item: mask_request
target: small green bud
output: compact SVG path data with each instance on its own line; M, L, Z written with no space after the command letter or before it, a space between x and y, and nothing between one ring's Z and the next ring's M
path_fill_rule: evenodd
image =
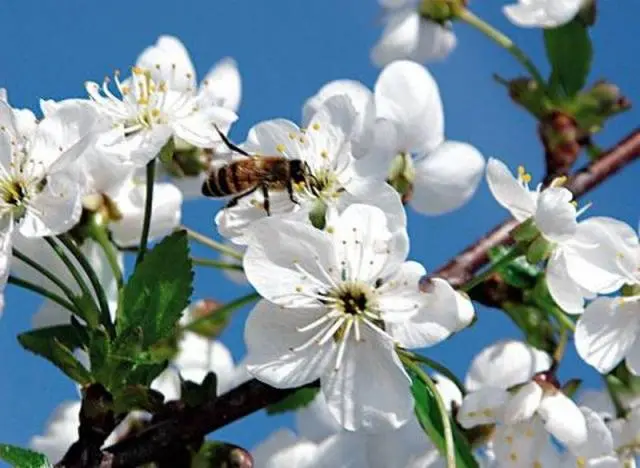
M523 243L532 241L539 236L540 236L540 232L535 224L533 218L529 218L518 226L511 232L511 236L519 243Z
M400 195L405 203L410 199L413 187L413 182L415 178L415 170L412 157L407 153L400 153L392 160L389 171L389 175L387 181Z
M535 80L529 77L520 77L510 80L506 80L494 74L494 79L507 87L511 99L517 104L525 109L534 116L539 119L549 110L549 103L544 91Z
M309 218L312 225L318 229L323 230L326 224L326 216L327 206L325 202L319 199L317 199L314 203L311 210L309 214Z
M546 259L550 254L553 247L553 244L545 239L541 236L539 236L530 244L527 250L526 254L526 258L529 263L535 264Z
M440 24L443 24L448 21L454 20L456 17L458 12L466 7L466 0L422 0L419 7L419 13L424 18Z

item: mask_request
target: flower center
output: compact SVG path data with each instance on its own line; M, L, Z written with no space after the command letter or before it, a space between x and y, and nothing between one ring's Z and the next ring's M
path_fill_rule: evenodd
M28 202L31 195L29 188L31 188L27 180L10 176L6 178L0 179L0 198L2 202L4 210L12 211L17 218L22 217L26 211ZM36 188L39 192L47 181L45 180L37 184Z

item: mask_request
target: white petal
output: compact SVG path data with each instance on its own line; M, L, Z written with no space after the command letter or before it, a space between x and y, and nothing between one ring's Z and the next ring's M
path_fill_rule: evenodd
M635 375L640 375L640 340L636 339L630 350L628 352L626 356L626 365L629 370ZM639 314L640 308L636 303L635 314Z
M375 65L382 67L390 63L395 60L409 58L415 49L419 38L420 18L418 14L413 7L394 11L386 17L386 24L381 38L371 51L371 59Z
M543 389L535 382L529 382L516 390L510 397L504 408L503 420L505 424L513 424L528 420L534 415L541 403L543 396Z
M451 413L453 406L458 407L462 404L463 397L461 390L455 383L448 378L435 372L432 377L441 396L445 405Z
M494 158L490 158L487 164L487 171L486 175L488 184L491 191L497 202L511 213L515 219L521 222L531 217L535 213L536 207L534 196L527 189L520 185L504 163Z
M8 131L4 131L0 130L0 166L5 170L9 170L11 167L13 157L12 136ZM0 101L0 110L2 106L2 101Z
M408 245L406 232L400 229L394 232L390 231L391 223L382 210L375 206L360 204L352 204L342 212L339 219L333 227L333 234L331 234L336 264L345 260L346 275L348 279L373 283L378 279L385 279L389 276L395 274L407 257Z
M626 224L612 218L602 217L592 217L578 224L576 234L572 240L566 255L568 273L580 286L594 293L609 293L618 289L624 281L632 282L629 273L635 270L640 263L640 256L638 248L638 237L632 228Z
M580 397L579 399L581 406L586 407L596 412L604 418L607 419L614 419L615 415L615 408L612 400L608 392L601 390L587 390L580 393Z
M228 348L220 342L215 340L210 340L193 333L185 333L182 338L179 344L179 353L174 357L173 364L178 368L183 379L192 381L197 383L201 383L209 372L215 372L217 379L217 395L222 394L229 390L234 374L234 363L233 358Z
M493 444L496 466L505 467L557 467L559 463L559 457L552 444L551 439L543 428L541 420L537 417L528 421L512 425L506 425L498 426L494 435Z
M583 0L557 0L553 1L545 0L520 0L519 3L505 6L503 8L504 13L512 23L522 27L533 27L554 28L562 25L568 22L577 14Z
M355 432L343 431L333 435L318 445L318 448L314 458L313 466L319 468L363 468L368 465L367 435L362 432Z
M418 42L415 49L409 58L418 62L428 62L442 59L448 56L456 46L457 41L450 22L443 25L424 18L421 18L418 36Z
M587 437L584 443L580 444L573 444L568 448L577 456L581 456L587 459L601 457L612 453L614 449L613 442L613 437L602 416L588 407L582 406L579 408L585 418L587 433ZM566 418L563 414L561 417Z
M538 413L542 418L544 422L546 430L561 442L570 448L582 445L587 442L587 423L584 415L573 401L559 391L552 395L546 395L542 400L538 409Z
M49 460L60 460L64 455L72 443L76 441L78 437L79 417L81 401L67 401L58 406L47 422L46 432L42 435L37 435L31 438L29 445L30 448L46 455Z
M298 466L305 467L307 462L310 461L315 453L316 447L314 443L299 438L290 429L281 429L271 434L265 441L252 450L252 455L256 467L263 468L278 468L284 466ZM295 463L291 465L287 464Z
M332 414L345 429L352 431L363 429L372 432L380 432L399 428L411 417L414 403L409 390L410 379L404 370L391 343L365 329L361 341L348 343L339 371L335 371L333 366L327 369L321 380L322 391ZM375 385L371 385L371 376L377 376Z
M576 325L575 342L578 353L585 361L603 373L609 372L628 354L632 347L640 330L640 316L637 310L624 305L617 306L616 299L601 297L593 301L585 310Z
M123 159L132 163L139 167L146 165L149 161L156 157L172 135L173 131L169 125L155 125L152 129L139 131L134 134L115 144L107 147L108 150L121 154Z
M576 215L577 213L576 208L571 202L573 196L571 192L563 187L549 187L541 192L538 198L538 203L534 217L536 225L545 238L553 242L562 242L567 240L575 233L577 226Z
M382 319L386 322L385 328L403 347L422 347L422 345L410 346L395 333L401 332L405 328L412 330L415 325L407 323L410 317L415 316L426 303L426 294L421 292L419 286L420 278L425 275L426 271L422 265L416 262L410 261L403 263L394 275L389 278L376 289L377 303Z
M308 139L303 139L303 142L300 141L300 130L298 126L289 120L283 119L275 119L258 123L249 130L247 140L243 145L244 149L250 153L254 153L264 155L276 155L281 154L292 159L299 158L299 155L303 154L308 146Z
M221 140L218 133L215 128L214 124L222 131L229 128L230 125L237 120L237 116L234 112L222 107L211 106L192 113L184 118L176 120L171 124L175 135L196 147L203 148L212 148L218 144Z
M330 239L328 234L309 225L271 217L254 222L250 228L250 242L243 262L246 275L250 282L262 296L275 303L292 307L319 303L311 298L305 294L322 289L323 283L328 287L332 284L326 275L331 275L333 281L339 281L339 273Z
M558 305L566 312L570 314L581 314L584 310L584 305L585 291L569 275L566 255L564 249L556 248L548 262L546 270L546 280L548 289L551 296Z
M242 84L236 61L232 58L226 57L215 64L209 71L202 82L199 95L200 99L236 112L240 104L242 91Z
M298 410L295 416L297 430L299 434L307 439L318 442L342 430L342 428L338 423L331 413L322 392L319 392L312 402L308 405Z
M442 214L457 209L468 201L476 191L484 169L484 159L480 152L469 144L451 141L446 141L431 152L415 161L415 177L411 202L412 207L421 213L435 215Z
M348 191L341 197L339 202L343 208L355 203L371 205L376 207L382 210L387 218L387 229L394 233L405 231L407 225L406 212L402 204L400 197L395 189L388 184L369 181L361 181L349 184L344 188ZM408 251L408 238L407 240L407 253Z
M19 133L17 129L17 125L15 119L15 115L12 108L10 106L5 100L0 99L0 127L3 127L9 134L13 138L17 137Z
M426 152L431 151L438 147L444 140L444 115L439 90L436 82L426 68L414 62L408 61L396 61L385 67L378 78L374 88L377 117L395 122L399 133L397 152Z
M146 196L146 185L130 182L123 187L114 199L123 216L121 220L110 224L110 228L115 242L121 246L130 246L139 244L144 215L144 207ZM168 233L180 224L182 199L182 194L175 186L169 183L160 183L156 182L154 186L154 193L149 238L154 239L160 237Z
M422 293L422 305L414 316L403 322L389 324L389 332L403 347L412 348L419 348L436 344L445 339L453 333L467 326L472 320L474 313L472 303L453 289L445 279L433 278L428 293ZM418 271L414 271L413 281L418 279ZM417 301L420 297L413 299Z
M502 419L502 409L509 399L509 395L506 390L494 387L486 387L479 390L468 393L462 401L462 404L457 413L457 419L462 426L467 429L478 425L491 424L496 422Z
M317 330L299 332L296 328L305 327L325 314L324 309L283 309L264 300L257 304L250 314L245 325L244 337L247 348L247 369L255 378L277 388L287 388L300 386L313 381L320 377L333 362L333 351L335 346L332 340L321 346L314 344L300 351L292 351L292 349L301 345L313 337Z
M64 171L48 177L46 186L33 200L29 209L20 223L20 233L27 237L40 237L58 234L69 230L79 221L82 209L80 188L77 181L72 179Z
M29 156L34 162L43 165L43 169L49 173L66 169L67 165L79 157L92 141L93 136L92 132L98 122L98 115L93 105L87 100L74 99L60 102L55 112L47 115L39 124L34 134Z
M155 44L146 48L138 57L137 64L140 67L150 71L154 81L158 82L165 81L170 89L178 91L193 91L195 88L195 71L187 50L178 38L164 35L166 36L160 36Z
M152 383L151 388L163 394L165 401L172 401L179 400L181 395L181 381L180 376L177 370L171 367L164 370Z
M522 342L511 340L501 341L482 350L472 361L465 380L465 386L469 392L485 386L493 386L506 389L528 381L536 374L548 370L553 362L548 354Z

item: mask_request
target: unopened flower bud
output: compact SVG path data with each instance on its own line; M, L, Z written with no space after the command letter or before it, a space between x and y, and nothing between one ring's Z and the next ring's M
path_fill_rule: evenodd
M581 131L575 119L569 114L559 111L554 111L542 119L539 126L539 134L544 146L546 154L547 172L548 178L553 178L568 174L580 151L582 142L584 135Z
M526 258L529 263L534 264L542 261L547 258L550 254L553 248L553 244L546 240L543 236L539 236L530 244L527 250L526 254Z
M495 76L496 81L506 86L508 90L510 98L516 103L524 108L533 115L540 119L546 111L546 98L544 92L536 81L528 77L519 77L512 80L508 80Z

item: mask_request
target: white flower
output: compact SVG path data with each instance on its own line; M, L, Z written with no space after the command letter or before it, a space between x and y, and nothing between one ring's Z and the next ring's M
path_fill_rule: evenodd
M605 462L615 461L614 444L612 433L602 416L592 409L582 405L580 409L585 418L587 429L587 438L585 442L574 447L566 453L564 462L566 466L577 467L596 467ZM614 463L613 466L619 466Z
M608 423L613 436L614 446L617 455L620 462L626 462L622 466L634 467L634 462L640 455L640 407L636 407L623 418L617 419Z
M249 152L264 155L280 155L292 160L297 159L308 165L311 175L309 183L294 187L293 195L298 203L293 203L286 192L273 192L269 194L270 212L274 215L286 215L294 213L299 221L308 218L308 214L317 207L318 203L324 203L329 208L341 209L352 203L363 202L380 207L393 219L393 225L402 230L406 225L406 216L398 195L393 188L384 182L386 168L365 157L357 159L352 154L350 140L358 114L347 96L339 95L326 100L310 121L307 129L303 131L292 122L282 119L260 123L251 129L243 148ZM255 194L241 198L236 206L225 208L216 217L216 223L221 234L238 244L246 244L245 231L250 224L266 216L263 194L258 189Z
M116 192L111 194L111 199L121 214L121 218L109 224L109 228L113 235L113 240L118 246L125 247L139 245L144 215L144 209L146 198L146 184L133 178L128 178ZM169 233L180 224L183 198L182 193L173 184L166 182L155 182L153 195L149 237L153 240Z
M72 103L45 117L30 135L21 134L12 110L4 101L0 101L0 265L3 269L0 274L5 280L9 266L9 259L14 233L18 232L27 237L41 237L58 234L67 231L79 220L81 212L81 197L80 184L69 169L70 165L79 157L89 144L96 121L95 114L89 106Z
M556 303L568 313L577 314L582 313L585 299L593 299L597 293L611 293L623 284L625 278L617 258L615 238L625 231L624 224L610 218L594 217L578 223L577 218L583 210L578 211L572 201L573 195L569 190L559 185L560 179L555 180L547 189L541 189L541 184L533 191L528 188L531 177L522 167L518 168L517 180L502 162L492 158L487 165L487 180L491 191L499 204L508 209L514 218L520 222L532 219L544 239L551 244L552 250L546 269L548 290Z
M640 296L618 298L600 297L588 305L576 325L575 342L578 353L585 361L603 374L609 372L620 362L625 359L628 368L636 375L640 375L640 310Z
M109 88L110 80L105 80L101 88L96 82L86 82L86 89L101 115L111 121L112 129L102 134L98 142L99 148L138 166L143 166L157 155L170 138L177 137L199 148L211 148L221 141L214 125L225 131L238 118L234 112L222 107L200 102L192 91L175 89L173 82L164 80L157 82L153 79L151 70L133 67L131 77L124 82L120 82L119 73L115 73L114 79L119 97L113 94ZM169 79L179 79L170 75Z
M413 404L409 390L410 381L394 350L396 344L411 348L433 345L470 323L473 315L472 305L442 280L434 280L430 293L420 293L418 282L425 273L424 268L415 262L405 262L408 251L408 239L405 229L392 231L391 222L379 208L355 203L330 222L326 231L320 231L307 224L274 218L255 223L250 230L250 243L244 258L245 273L251 283L265 299L254 308L246 322L245 339L248 349L247 368L256 378L278 388L294 387L320 379L322 391L334 416L347 430L399 427L410 418ZM376 386L371 385L372 375L376 375Z
M457 415L458 420L465 429L484 424L499 424L493 440L493 448L497 460L505 463L520 460L533 461L555 456L549 436L551 434L570 449L583 446L587 438L587 424L584 416L576 405L550 382L536 375L548 369L551 362L550 357L545 359L541 352L524 344L508 341L486 348L473 362L466 382L470 391L464 399Z
M385 9L384 21L385 25L381 38L371 51L371 59L377 66L383 66L395 60L402 59L409 59L418 62L425 62L444 58L452 51L456 44L456 37L451 28L450 22L442 25L422 16L418 10L418 0L403 0L395 1L381 0L380 2Z
M280 468L285 467L308 468L314 467L319 460L317 444L299 437L291 431L287 429L281 429L273 434L259 445L252 450L252 456L255 468Z
M518 0L518 3L504 6L503 9L504 13L512 23L522 27L530 27L553 28L560 26L571 21L578 13L580 9L586 2L586 0Z
M147 48L138 57L137 66L150 71L155 82L166 82L172 89L182 92L190 92L197 95L198 102L223 107L236 113L239 106L241 97L241 78L234 60L228 57L223 59L210 69L196 93L196 73L187 50L177 37L170 36L160 36L154 45Z
M476 149L466 143L444 140L444 114L438 86L433 78L425 68L413 62L405 61L396 61L385 67L378 78L373 93L360 83L343 80L330 82L304 104L305 123L309 121L321 104L335 94L348 94L358 114L354 139L359 155L366 154L371 163L387 169L396 155L404 155L412 176L413 193L410 205L420 213L433 215L445 213L457 209L469 200L474 193L480 181L484 167L484 158Z

